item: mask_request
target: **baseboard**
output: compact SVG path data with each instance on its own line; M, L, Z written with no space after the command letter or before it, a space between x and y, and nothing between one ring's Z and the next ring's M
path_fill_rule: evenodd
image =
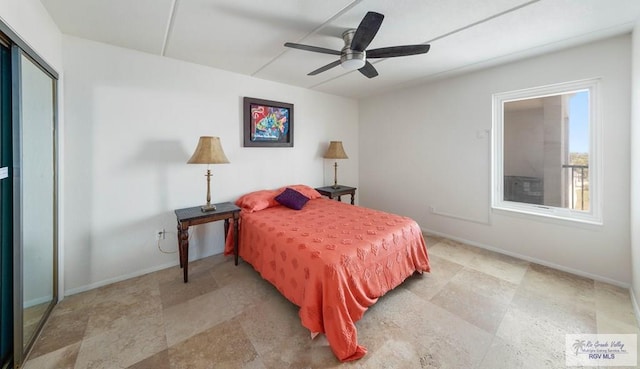
M42 297L23 302L23 308L28 308L45 303L50 302L52 301L53 297L54 296L44 296L46 297Z
M173 267L179 264L178 260L168 263L141 270L131 273L107 279L87 285L70 289L65 291L64 296L68 296L88 291L97 288L102 287L114 283L137 277L171 267Z
M640 308L637 301L638 301L634 293L634 289L630 287L629 289L633 307L636 319L636 323L640 329Z
M617 286L623 288L628 289L630 288L630 284L579 270L571 268L536 258L497 248L474 241L469 240L424 228L421 228L423 232L437 236L444 237L459 242L484 249L509 256L545 266L572 274Z
M165 264L157 265L146 269L140 270L127 274L118 276L75 288L72 288L64 291L64 296L68 296L87 291L114 283L137 277L171 267L178 265L180 261L176 260ZM199 255L191 255L189 262L190 262L215 255L221 254L224 250L215 250Z

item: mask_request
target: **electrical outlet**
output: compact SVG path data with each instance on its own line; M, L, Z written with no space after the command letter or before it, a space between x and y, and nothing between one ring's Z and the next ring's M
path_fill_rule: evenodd
M156 231L156 239L159 240L165 239L165 235L166 233L164 229L163 229Z
M435 206L431 205L429 207L430 212L433 213L437 210L436 209Z

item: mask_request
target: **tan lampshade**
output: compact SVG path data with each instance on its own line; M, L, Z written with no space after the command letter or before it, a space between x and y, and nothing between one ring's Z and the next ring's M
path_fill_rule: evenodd
M219 137L205 136L201 136L195 151L187 163L192 164L218 164L229 163L229 162L222 148Z
M341 141L331 141L329 146L327 150L324 155L324 158L331 159L348 159L348 157L344 150L343 146Z

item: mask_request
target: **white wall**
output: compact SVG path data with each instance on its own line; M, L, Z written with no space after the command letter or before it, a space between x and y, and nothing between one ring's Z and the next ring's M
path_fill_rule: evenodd
M370 98L360 101L360 201L363 205L395 212L413 217L424 229L541 262L580 274L623 285L631 283L629 204L630 61L630 36L626 35L562 51ZM490 136L484 135L491 126L491 94L593 77L602 77L603 148L604 210L604 226L580 225L530 216L520 216L502 212L490 213ZM429 206L434 206L437 213L451 216L437 215L429 211Z
M65 283L68 294L179 263L177 254L161 254L156 247L155 231L164 228L170 233L160 245L166 250L177 250L175 209L203 204L206 196L205 165L186 165L201 135L219 136L230 164L212 166L212 202L231 201L249 191L299 183L315 186L332 183L333 178L324 176L331 164L321 158L330 140L342 140L351 159L340 162L340 182L358 186L358 106L356 101L138 52L76 38L63 36L65 76L65 209ZM244 96L294 103L294 148L242 148L242 100ZM190 259L222 252L222 222L195 227L190 242Z
M633 33L632 56L632 81L631 110L632 114L631 129L631 234L632 262L633 277L632 292L637 319L640 321L640 310L638 307L640 304L640 20L636 25Z
M0 18L47 62L61 74L62 64L61 33L46 10L42 5L39 0L0 0Z

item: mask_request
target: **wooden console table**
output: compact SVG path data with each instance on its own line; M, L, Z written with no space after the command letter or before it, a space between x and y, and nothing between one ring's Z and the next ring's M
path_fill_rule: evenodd
M238 221L240 212L240 208L229 202L215 204L217 210L203 212L200 206L188 208L178 209L174 211L177 218L178 243L180 266L183 270L184 278L184 283L188 283L188 247L189 237L188 230L190 226L198 225L220 220L224 220L224 236L226 241L229 225L229 220L233 218L233 232L235 265L238 265Z

